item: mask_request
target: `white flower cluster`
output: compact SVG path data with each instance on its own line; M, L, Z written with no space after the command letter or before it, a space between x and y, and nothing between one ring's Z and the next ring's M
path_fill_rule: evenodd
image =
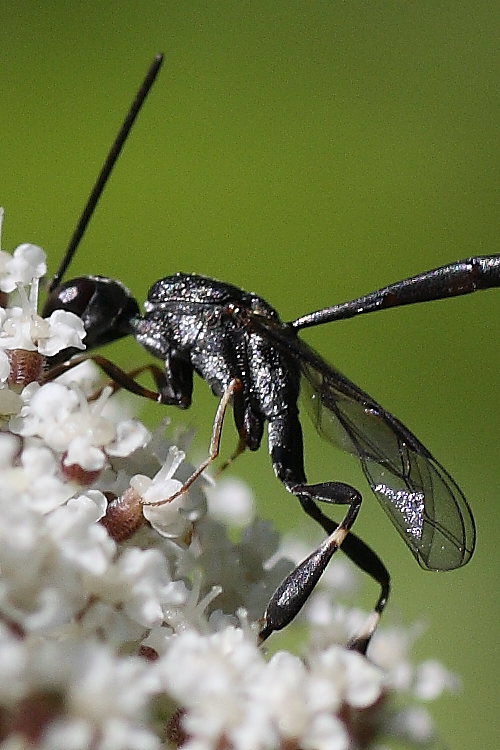
M318 594L305 609L298 632L309 632L300 657L284 650L270 656L258 642L258 620L276 586L294 564L283 555L283 543L267 523L255 518L250 490L234 480L212 484L202 478L172 502L151 508L144 504L175 495L192 471L181 450L166 440L164 424L152 435L137 419L130 417L122 395L103 390L95 398L96 376L91 364L85 362L53 382L11 386L7 371L2 390L17 397L4 402L0 452L0 750L157 750L168 747L190 750L348 750L386 747L392 736L421 746L433 737L432 721L422 703L457 685L455 679L436 661L415 667L409 657L415 635L401 629L377 631L367 658L342 646L367 615L331 604L353 588L353 572L341 559L333 563ZM44 256L33 246L20 246L11 260L0 254L0 289L18 294L22 306L1 311L0 352L26 348L50 357L57 338L59 348L74 347L79 323L66 318L64 333L57 322L40 320L24 287L45 272Z

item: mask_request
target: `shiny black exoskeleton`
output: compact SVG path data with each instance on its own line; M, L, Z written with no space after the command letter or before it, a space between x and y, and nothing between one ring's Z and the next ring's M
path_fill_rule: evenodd
M161 403L187 408L191 402L194 372L203 378L225 406L231 401L241 449L258 450L267 423L269 449L275 473L289 491L297 496L306 512L318 521L328 534L326 541L286 579L274 595L263 618L262 638L287 624L303 605L329 560L339 546L382 586L374 614L364 631L353 640L353 647L365 649L389 594L389 574L379 558L355 535L348 533L360 508L361 496L357 490L339 481L308 485L304 468L302 434L297 403L302 384L318 430L335 444L358 457L372 489L422 567L432 570L459 568L471 558L475 541L474 521L467 502L454 480L405 426L347 378L324 361L297 336L300 329L385 308L459 295L500 285L500 255L471 258L393 284L371 294L285 323L264 299L231 285L201 276L179 273L162 279L151 286L142 316L135 301L122 283L101 277L82 277L56 288L47 301L46 314L57 308L70 309L81 317L88 332L87 348L130 334L164 365L154 373L158 392L153 394ZM318 507L316 501L350 506L341 525L330 520ZM117 368L108 371L121 385L151 398L151 394ZM223 413L216 420L215 433L220 433ZM110 299L118 303L114 314L110 309ZM61 353L59 361L73 352ZM211 459L217 456L218 441Z
M161 392L162 402L187 407L191 401L193 370L208 383L215 395L221 397L235 378L241 382L241 389L234 397L234 409L237 430L244 436L246 447L256 451L260 444L265 420L272 425L284 415L291 421L297 420L296 403L299 391L300 371L296 361L290 354L278 350L252 323L256 315L279 325L278 313L261 298L243 291L231 285L200 276L179 273L159 281L150 289L145 307L145 316L131 319L133 335L149 352L165 363L165 384Z
M302 329L382 309L471 293L477 290L500 286L500 255L474 257L432 270L393 284L365 296L305 315L285 324L266 301L237 287L200 276L179 273L156 282L149 292L143 316L130 292L118 281L98 276L82 277L60 284L138 113L162 65L163 55L156 55L113 144L81 216L59 268L50 285L44 316L59 308L72 311L84 321L88 351L126 335L132 335L164 366L146 365L127 373L100 355L91 356L119 386L162 403L187 408L191 402L194 372L201 376L220 398L210 448L210 456L182 487L184 492L217 455L224 414L231 403L239 439L238 452L259 449L266 423L273 469L288 491L296 495L305 511L321 525L328 535L319 547L284 580L272 597L262 619L261 639L286 625L301 609L335 551L340 547L361 568L380 584L380 594L372 615L349 645L364 652L389 595L390 575L378 556L350 530L362 503L359 491L343 483L330 481L308 486L304 467L302 433L297 404L300 392L309 408L319 433L359 459L370 487L420 565L427 570L450 570L466 564L474 551L475 537L474 521L465 497L453 479L418 439L401 422L317 354L298 337ZM46 379L54 378L80 360L70 348L50 360ZM348 510L340 525L328 518L316 502L347 505ZM152 373L157 391L149 391L134 378L147 368Z
M85 340L87 350L94 349L131 333L130 320L140 312L138 304L129 291L121 282L97 276L87 276L76 279L61 285L50 295L44 307L44 314L47 318L55 309L63 309L77 315L82 321L87 334ZM80 349L66 349L51 359L52 364L68 359L68 357L78 353Z

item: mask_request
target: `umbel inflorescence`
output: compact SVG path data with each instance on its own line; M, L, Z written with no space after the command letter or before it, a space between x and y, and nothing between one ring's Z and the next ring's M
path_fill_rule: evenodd
M237 480L212 481L204 477L170 503L152 507L147 505L175 494L194 469L185 459L190 435L181 432L169 440L166 420L152 433L131 413L138 400L102 387L96 368L87 361L54 381L44 382L45 359L68 347L84 349L85 330L77 316L59 310L46 320L37 315L38 282L47 272L42 249L25 243L10 254L0 251L0 414L0 750L157 750L176 746L188 750L348 750L389 747L395 737L421 747L433 741L434 728L424 703L457 686L457 681L435 660L414 666L410 654L416 630L378 629L366 657L343 646L364 621L366 614L338 602L354 598L356 583L354 572L341 557L333 563L300 618L301 644L296 655L285 650L270 655L271 644L259 645L257 622L277 585L306 551L297 540L282 540L269 524L255 516L250 490Z

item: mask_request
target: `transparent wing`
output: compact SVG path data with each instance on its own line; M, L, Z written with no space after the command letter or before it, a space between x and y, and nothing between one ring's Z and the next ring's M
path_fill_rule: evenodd
M431 570L450 570L464 565L471 558L475 542L475 528L471 511L462 492L453 479L417 438L397 419L296 337L290 337L288 329L265 325L267 333L279 347L298 359L304 378L303 397L319 433L341 449L358 457L371 488L421 566Z

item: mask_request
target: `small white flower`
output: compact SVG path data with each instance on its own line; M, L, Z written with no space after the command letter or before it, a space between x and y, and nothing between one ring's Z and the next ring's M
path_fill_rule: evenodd
M373 637L371 645L371 657L375 663L385 670L387 682L396 690L410 690L413 678L413 667L409 655L412 647L418 635L420 628L414 628L408 631L402 628L391 627L393 628L378 630Z
M74 491L58 474L58 463L52 451L43 445L35 444L24 447L17 465L4 473L4 480L23 497L32 509L44 514L54 510L69 499Z
M262 654L256 647L255 638L251 638L242 630L230 626L221 632L204 636L191 629L180 634L170 641L168 650L159 666L161 675L165 681L164 687L181 705L192 706L200 705L200 699L204 696L216 696L220 704L219 711L227 711L220 699L224 696L229 697L244 687L242 682L238 685L240 677L246 674L249 678L265 664ZM170 680L170 675L177 675L174 680Z
M86 345L82 342L86 335L86 332L81 319L73 313L63 310L55 310L47 320L48 324L48 330L45 336L38 339L38 351L46 356L50 357L56 354L60 351L69 347L84 350Z
M86 494L70 500L65 506L60 508L49 516L47 520L47 529L64 560L72 566L75 571L79 571L98 577L106 574L116 547L103 527L97 523L104 515L107 503L105 497L98 490L89 490Z
M22 436L39 436L54 452L65 453L64 466L77 465L88 471L95 471L103 468L108 454L118 456L126 456L138 448L146 445L150 437L149 431L136 420L127 420L118 424L103 415L104 406L110 395L110 389L106 388L95 402L88 403L82 392L76 386L69 387L57 382L51 382L31 389L32 394L17 418L13 418L10 423L11 430Z
M172 478L185 458L184 452L171 446L166 460L162 467L152 479L143 475L137 475L131 478L130 484L136 491L144 503L143 508L143 514L155 530L164 537L182 540L190 530L193 522L201 517L205 512L205 503L200 504L200 494L185 492L172 500L168 500L178 492L183 486L179 480ZM157 506L150 505L164 500L168 501Z
M124 552L101 580L94 583L94 595L119 605L127 616L144 627L154 627L160 625L164 618L164 608L181 605L187 595L185 585L179 581L173 581L166 560L159 550L154 549L142 550L135 547L124 551Z
M103 468L106 458L104 451L100 447L96 447L92 443L94 437L90 434L75 437L69 442L64 462L65 466L77 465L89 472L97 471Z
M37 351L44 356L52 356L61 350L70 347L85 350L83 342L86 332L80 319L71 312L59 310L54 311L48 319L41 318L37 313L38 291L38 281L32 281L29 298L22 285L18 284L18 289L21 305L4 309L0 307L0 348L5 349L21 349L29 351Z
M12 255L4 251L0 251L0 290L6 293L9 293L15 290L18 283L25 285L29 285L33 279L38 279L44 277L47 271L45 252L38 246L28 243L23 243L16 248Z
M78 401L76 392L58 383L52 382L41 386L36 383L32 383L23 390L22 396L24 404L18 417L13 418L10 423L10 430L16 434L24 436L32 436L37 435L45 439L46 432L50 432L51 446L58 451L59 439L58 423L64 423L69 414L76 408ZM61 450L66 447L66 441L61 440ZM50 426L47 430L45 426L46 422Z
M178 480L173 479L173 477L185 457L185 453L172 446L169 450L168 456L161 468L152 479L143 475L138 475L132 478L131 485L143 499L146 504L159 502L172 496L182 487L182 483Z
M435 730L433 722L427 709L419 706L411 706L403 709L394 716L387 727L393 735L407 742L413 742L420 746L425 745L431 742L435 736Z
M57 383L62 384L68 387L76 383L78 387L87 398L93 395L102 384L102 373L91 359L86 359L60 375L57 379ZM108 408L109 404L107 404L106 409Z
M456 692L460 688L461 683L459 678L448 670L439 662L435 660L427 660L418 666L415 671L415 678L414 691L416 696L421 699L427 701L434 700L441 696L444 691Z
M301 740L301 747L305 750L349 750L352 746L350 739L345 726L337 716L329 714L319 714L313 718L310 726Z
M232 478L226 479L219 480L216 485L211 487L207 487L207 493L209 504L210 512L212 516L228 523L239 525L243 525L248 523L253 518L255 509L255 502L254 497L250 489L245 483L240 480Z
M385 677L381 669L377 668L359 653L337 646L333 646L314 655L310 663L313 677L318 676L323 686L336 684L340 700L356 708L365 708L373 704L378 699L385 684Z
M253 699L256 691L262 696L266 695L265 702L260 698L262 702L261 710L269 723L274 726L277 736L287 739L299 738L303 736L309 724L311 713L306 693L310 675L304 662L296 656L290 653L282 651L274 655L264 666L254 680L248 684L247 689Z
M124 457L131 455L134 451L147 445L152 435L138 419L129 419L128 420L120 421L116 426L114 439L107 444L106 449L106 455Z

